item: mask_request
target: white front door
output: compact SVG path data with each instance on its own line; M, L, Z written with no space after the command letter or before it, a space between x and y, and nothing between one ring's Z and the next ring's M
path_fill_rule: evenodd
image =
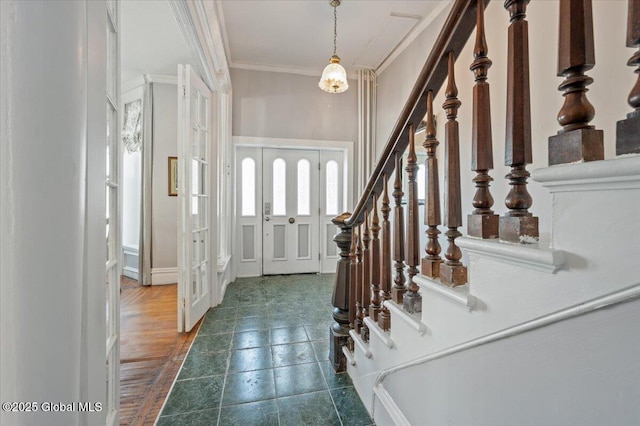
M263 275L320 272L319 241L320 213L319 208L319 174L320 154L317 150L263 149Z
M210 287L210 180L210 143L211 91L189 66L178 65L178 72L178 195L178 331L190 331L211 306Z

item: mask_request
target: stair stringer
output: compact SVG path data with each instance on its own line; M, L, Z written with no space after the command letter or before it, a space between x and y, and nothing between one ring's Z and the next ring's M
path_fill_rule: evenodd
M392 315L391 337L395 345L391 349L380 343L372 332L369 345L372 356L365 360L356 354L357 364L349 367L349 372L364 403L379 425L398 423L376 397L373 389L381 372L411 361L500 331L606 295L637 284L637 268L630 263L630 253L638 252L634 246L640 238L640 156L629 156L598 162L556 166L534 172L534 177L553 192L553 236L536 245L513 245L495 240L458 239L459 245L469 256L469 280L467 293L474 298L475 305L471 311L439 295L424 290L421 320L427 327L427 333L421 335L412 327ZM401 396L388 392L391 401Z

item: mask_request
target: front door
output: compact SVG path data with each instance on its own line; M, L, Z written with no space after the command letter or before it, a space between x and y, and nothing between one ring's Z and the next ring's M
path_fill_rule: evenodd
M179 120L178 143L178 251L178 331L190 331L211 306L210 289L210 179L211 150L209 144L211 133L210 124L211 92L189 65L179 65L178 72L178 112Z
M319 194L319 175L320 155L318 150L263 149L263 275L320 272L319 245Z

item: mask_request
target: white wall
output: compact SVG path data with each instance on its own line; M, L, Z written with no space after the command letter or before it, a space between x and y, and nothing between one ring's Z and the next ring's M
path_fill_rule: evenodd
M233 86L233 135L272 138L351 141L357 142L358 117L357 112L357 82L351 81L352 89L342 94L332 94L324 92L318 88L319 77L315 77L281 73L232 69L231 74Z
M640 346L637 339L637 327L631 326L640 322L640 301L636 300L555 324L488 345L482 346L390 375L384 386L396 396L395 401L415 425L472 425L476 426L539 425L629 426L640 424L640 405L636 402L640 391ZM408 392L407 382L421 383L419 391Z
M141 168L142 157L141 150L131 153L121 143L122 161L122 180L121 184L122 192L122 245L126 247L137 248L139 244L140 236ZM122 94L121 101L121 123L124 123L124 105L130 102L143 98L143 86L139 86Z
M153 176L152 199L152 268L177 268L177 215L178 197L168 195L168 156L178 156L177 135L177 105L178 99L177 85L153 83L154 106L153 139Z
M596 116L592 123L599 129L603 129L605 137L605 159L615 156L615 122L624 118L630 109L625 101L637 77L626 63L633 51L625 48L626 14L627 1L619 0L594 0L596 67L586 73L596 81L589 87L588 97L596 109ZM532 1L528 8L530 52L533 164L528 167L529 172L548 165L548 136L555 135L560 127L555 120L562 103L562 94L556 88L564 79L557 76L558 1ZM504 177L510 169L503 165L504 154L506 90L506 65L508 14L503 7L503 2L492 1L486 11L487 42L489 49L488 57L493 61L488 80L491 87L491 99L494 160L494 169L490 174L495 179L490 189L495 200L494 211L499 214L505 213L504 199L510 187ZM376 136L376 153L380 153L423 65L448 12L446 9L395 61L378 76L378 108ZM456 63L456 80L462 105L459 112L462 192L464 230L466 230L466 215L472 211L471 201L475 192L472 180L475 174L470 171L471 151L471 110L473 79L469 66L473 60L474 33ZM531 211L540 218L540 233L550 232L551 198L548 192L538 184L530 180L528 186L533 199ZM444 138L444 125L446 118L441 108L444 99L442 90L434 101L438 122L440 176L443 180ZM417 140L417 149L421 150L422 140Z
M1 101L0 186L0 240L0 319L0 401L68 402L80 401L105 403L105 322L104 261L106 254L104 234L105 200L104 196L106 115L105 92L105 2L1 1L0 8L2 38L0 80ZM49 424L56 425L105 424L105 412L94 414L72 412L17 414L1 410L0 421L3 425Z

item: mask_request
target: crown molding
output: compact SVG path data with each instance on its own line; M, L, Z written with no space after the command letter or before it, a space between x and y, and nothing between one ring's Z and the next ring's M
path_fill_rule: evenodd
M271 72L284 73L309 76L320 78L322 75L322 68L318 69L314 68L301 67L283 66L241 62L231 62L231 68L257 71ZM347 72L347 78L353 80L357 79L357 72Z

